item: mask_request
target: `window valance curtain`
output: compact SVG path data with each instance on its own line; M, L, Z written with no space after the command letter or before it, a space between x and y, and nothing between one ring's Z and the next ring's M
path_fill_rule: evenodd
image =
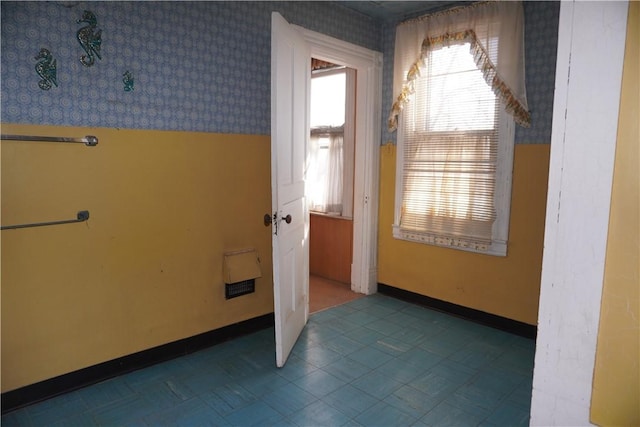
M399 25L396 30L396 36L394 66L394 90L395 98L388 121L388 127L392 131L397 129L399 115L414 91L414 82L425 65L425 59L430 49L459 44L469 43L471 53L486 82L492 89L507 111L520 126L529 127L530 117L526 98L524 52L524 15L521 1L495 2L491 1L461 7L411 20Z

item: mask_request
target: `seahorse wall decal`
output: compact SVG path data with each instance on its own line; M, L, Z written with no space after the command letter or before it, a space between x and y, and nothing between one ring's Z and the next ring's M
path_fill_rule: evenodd
M134 81L133 76L131 72L127 70L123 75L124 91L129 92L134 90Z
M49 90L53 85L58 86L57 81L57 73L56 62L49 50L45 48L42 48L38 54L34 59L38 61L35 66L35 70L41 79L38 83L39 87L43 90Z
M81 19L76 22L89 24L77 30L77 38L80 44L86 53L87 54L81 56L80 61L83 65L88 67L93 65L95 61L94 54L98 59L102 59L100 54L101 44L101 29L96 31L97 21L95 14L91 11L85 10Z

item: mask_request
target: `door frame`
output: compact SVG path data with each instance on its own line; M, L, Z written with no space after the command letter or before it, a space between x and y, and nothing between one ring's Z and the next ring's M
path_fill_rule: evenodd
M355 292L369 295L377 292L377 237L378 215L379 161L381 130L382 62L383 54L372 50L294 25L302 34L310 48L310 57L346 66L357 70L355 141L354 197L353 218L353 253L351 273L351 289Z
M590 425L592 392L599 326L615 155L627 24L628 2L567 2L560 3L559 25L548 187L535 360L534 365L530 425Z

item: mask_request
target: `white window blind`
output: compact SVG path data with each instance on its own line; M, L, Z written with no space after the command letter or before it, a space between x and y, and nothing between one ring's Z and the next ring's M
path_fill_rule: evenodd
M500 2L488 1L458 7L403 22L397 26L394 60L394 99L387 124L391 131L398 129L397 146L396 192L393 234L397 238L495 255L506 255L509 223L514 134L514 122L522 126L530 126L524 77L524 15L521 1Z
M504 115L498 98L486 82L471 53L469 42L432 49L426 56L421 76L416 79L411 102L406 105L401 118L400 135L402 146L398 153L401 163L399 180L401 200L399 218L394 229L395 237L438 245L504 255L506 251L506 231L499 233L498 210L505 211L504 202L497 198L506 191L496 192L498 175L504 180L504 171L499 172L501 160L508 163L501 165L510 174L510 163L507 155L500 156L501 120L510 120ZM502 134L504 140L509 136ZM506 209L508 217L508 199Z

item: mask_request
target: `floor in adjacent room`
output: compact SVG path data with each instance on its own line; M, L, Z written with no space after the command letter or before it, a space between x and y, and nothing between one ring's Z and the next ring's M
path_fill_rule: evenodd
M309 310L310 314L343 304L364 296L365 295L356 293L351 290L350 285L321 277L312 275L309 279Z
M284 368L276 369L273 327L176 359L118 377L2 415L2 425L149 426L163 425L304 426L425 426L508 426L528 425L535 341L527 339L376 293L313 314Z

